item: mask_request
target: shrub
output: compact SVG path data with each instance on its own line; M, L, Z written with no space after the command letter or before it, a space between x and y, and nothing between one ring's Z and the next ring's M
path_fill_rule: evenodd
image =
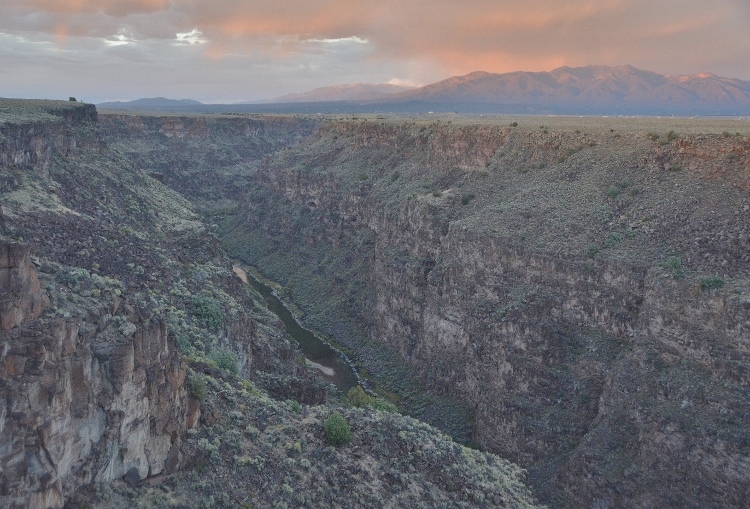
M588 249L588 255L590 258L594 258L599 251L598 247L593 245L591 245Z
M617 232L613 232L608 235L608 236L605 242L605 247L608 248L612 248L619 244L622 240L622 235Z
M516 121L513 122L509 125L512 127L516 127L518 126L518 122L514 122Z
M715 277L704 278L700 280L702 290L708 291L721 288L725 285L725 281L721 277L713 276Z
M667 134L667 139L668 141L672 141L678 138L678 137L677 133L673 130L670 130Z
M348 423L344 417L337 413L334 413L327 418L324 422L324 429L328 443L335 446L343 445L349 442L352 434Z
M381 398L375 398L372 407L374 409L377 411L391 413L397 413L397 407L392 403Z
M673 278L677 278L681 276L682 270L682 263L680 257L672 256L663 263L662 266L665 269L671 274Z
M647 135L648 139L655 141L659 139L659 135L655 133L651 132L650 131Z
M607 196L610 198L616 198L620 193L620 192L619 188L613 185L609 188L607 192Z
M193 315L209 329L213 332L217 332L222 328L224 321L224 315L222 310L214 300L208 297L193 297Z
M365 407L369 407L373 406L374 402L374 398L366 393L361 386L355 386L349 390L346 396L346 400L347 404L351 406L360 408Z
M202 379L194 375L189 375L187 378L187 386L190 393L196 400L201 401L205 399L207 390L205 384Z
M462 205L467 205L474 197L475 199L475 195L471 193L467 193L469 194L463 194L461 198L461 201Z
M217 367L230 373L236 375L238 372L238 362L234 353L221 349L215 349L210 354L209 358L216 363Z
M433 197L440 198L438 197L442 197L442 192L438 191L436 191L432 193Z

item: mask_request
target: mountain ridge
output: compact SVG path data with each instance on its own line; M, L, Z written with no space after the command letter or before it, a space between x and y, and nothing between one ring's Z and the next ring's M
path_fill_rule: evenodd
M233 104L203 104L191 100L141 99L125 103L101 103L100 108L154 110L209 113L236 112L305 114L328 113L443 113L448 112L481 114L652 115L678 115L725 116L750 115L750 81L721 77L709 72L671 76L626 65L615 67L600 65L581 67L559 67L551 71L535 72L518 71L506 73L476 71L408 90L396 91L397 85L383 84L354 84L323 87L299 94L291 94L262 102Z
M137 108L142 107L146 108L178 106L191 106L204 105L200 102L192 99L171 99L159 96L161 97L146 98L142 98L130 101L114 101L99 103L96 105L101 108Z
M259 102L264 103L316 102L335 101L363 101L384 99L395 94L417 88L386 83L377 84L355 83L353 84L344 84L321 87L305 92L288 94Z
M461 76L456 76L413 90L400 93L390 98L399 101L413 100L439 102L500 104L507 105L532 104L549 107L568 108L574 107L582 111L609 108L613 110L646 110L650 108L670 108L681 111L692 109L698 111L716 110L723 111L734 109L750 112L750 82L737 79L720 77L711 73L671 76L644 70L628 65L615 67L593 65L575 68L563 66L548 72L529 72L493 73L477 71Z

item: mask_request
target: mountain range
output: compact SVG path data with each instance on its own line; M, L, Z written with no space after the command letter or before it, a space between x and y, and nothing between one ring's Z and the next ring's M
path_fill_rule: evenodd
M333 101L362 101L386 99L398 93L414 89L416 87L410 87L391 84L366 84L359 83L355 84L347 84L324 87L317 88L307 92L295 94L289 94L261 102L268 103L322 102Z
M103 103L99 107L134 109L163 109L193 111L237 111L319 113L401 112L418 113L429 112L563 114L711 115L750 115L750 82L703 73L691 75L671 76L639 69L629 65L614 67L593 65L579 68L561 67L549 72L530 72L492 73L480 71L450 78L414 89L385 84L376 85L356 84L325 87L299 94L290 94L257 104L219 105L184 104L180 101L151 106L142 100L125 103Z
M153 98L143 98L131 101L117 101L100 103L96 105L101 108L110 108L115 109L119 108L128 109L157 109L162 110L164 109L190 107L202 105L204 103L190 99L170 99L163 97L157 97Z
M451 78L394 96L390 100L447 103L474 103L511 106L530 105L585 113L605 111L620 112L675 112L727 113L734 111L750 111L750 82L720 77L710 73L680 76L668 76L627 66L614 67L602 66L561 67L549 72L516 72L500 74L484 72L477 72Z

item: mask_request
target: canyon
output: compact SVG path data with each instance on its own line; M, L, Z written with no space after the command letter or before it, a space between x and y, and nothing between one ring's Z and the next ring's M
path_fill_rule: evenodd
M739 507L747 497L748 411L746 394L750 307L748 289L750 202L747 195L750 164L748 136L662 133L611 129L585 130L437 123L419 126L382 122L328 122L300 146L284 153L257 172L255 182L225 234L231 247L286 284L302 307L309 306L310 321L362 356L360 361L377 382L399 393L372 344L387 345L431 392L469 405L473 441L528 468L530 485L541 499L555 507ZM416 408L416 415L447 430L444 413ZM340 304L334 311L319 310L320 295Z
M387 498L397 506L531 506L533 496L552 507L741 507L750 495L749 373L750 314L750 126L735 120L549 118L545 117L400 117L108 114L83 105L58 106L62 111L3 124L1 147L4 247L3 270L3 344L2 495L8 507L59 506L72 499L112 505L127 497L143 503L181 502L180 490L220 502L222 475L235 506L251 491L258 508L280 499L297 508L317 504L376 506ZM350 354L374 393L415 418L354 408L344 411L356 433L350 452L323 447L319 424L340 399L307 369L279 323L232 272L231 256L279 284L277 292L305 324ZM210 464L221 476L195 478L197 464ZM258 489L230 473L238 464L247 471Z
M132 117L126 133L116 134L93 106L73 102L1 100L0 105L0 324L0 505L10 508L113 507L333 507L356 506L537 507L519 467L495 455L466 448L434 428L397 412L380 399L350 400L316 375L277 317L265 308L262 296L241 281L211 222L210 209L231 210L232 174L242 175L247 168L229 168L234 160L256 160L310 135L319 122L289 118L245 119L207 117ZM201 162L226 174L226 186L206 186L200 175L172 180L117 147L123 142L149 156L158 155L174 170L182 169L181 162ZM195 144L195 150L162 155L146 152L156 127L159 142L182 141ZM334 415L344 420L352 431L349 443L332 445L323 424ZM197 189L209 193L187 200L188 191Z

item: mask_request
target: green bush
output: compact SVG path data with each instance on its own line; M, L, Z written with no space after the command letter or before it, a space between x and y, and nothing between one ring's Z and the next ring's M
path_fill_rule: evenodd
M397 413L397 407L392 403L381 398L375 398L372 405L372 408L377 411L391 413Z
M213 332L217 332L223 327L224 321L224 316L223 312L217 303L212 298L199 296L193 298L193 315L206 327Z
M620 193L620 189L614 185L609 188L607 192L607 196L610 198L616 198Z
M462 195L461 200L462 205L467 205L474 197L475 199L475 195L471 193L466 194Z
M189 375L187 378L187 386L190 393L193 397L199 401L203 401L206 396L206 386L202 379L197 376L193 375Z
M236 375L238 372L238 361L234 353L221 349L215 349L210 354L209 358L216 363L217 367L230 373Z
M672 141L678 138L679 137L675 131L674 130L670 130L667 134L667 139L668 141Z
M617 232L613 232L608 235L608 236L605 242L605 247L608 248L612 248L618 245L622 240L622 235Z
M374 398L366 393L361 386L355 386L349 390L346 396L346 400L347 404L351 406L360 408L365 407L372 407L374 403Z
M345 418L338 413L334 413L327 418L324 422L324 429L328 443L335 446L343 445L349 442L352 436L350 428Z
M710 290L722 288L725 284L724 278L714 276L714 277L705 278L701 279L701 286L702 290L706 291L710 291Z
M672 256L663 263L662 266L665 269L675 278L680 278L682 271L682 263L680 257Z

